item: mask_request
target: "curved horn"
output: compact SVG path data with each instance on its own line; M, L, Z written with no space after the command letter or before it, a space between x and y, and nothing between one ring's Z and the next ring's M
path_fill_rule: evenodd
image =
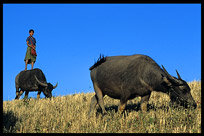
M53 89L55 89L58 85L58 81L54 87L53 85Z
M49 86L45 83L40 82L36 76L35 74L34 76L38 83L42 86L46 87Z
M181 80L181 78L177 70L176 71L178 78L179 79Z
M167 74L168 78L176 84L178 84L178 85L182 83L180 82L176 79L170 75L164 67L162 64L163 71L164 69L165 74ZM179 75L179 77L180 77L180 76Z
M165 75L166 73L168 77L173 80L173 78L167 71L162 64L163 71L164 69Z

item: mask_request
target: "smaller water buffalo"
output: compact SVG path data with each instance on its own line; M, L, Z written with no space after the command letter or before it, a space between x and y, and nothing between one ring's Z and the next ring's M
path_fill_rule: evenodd
M169 95L172 103L176 103L187 108L188 107L192 107L196 108L196 104L190 92L190 88L186 82L186 81L182 80L178 72L176 70L178 78L171 76L162 65L162 69L153 59L148 56L144 55L134 55L130 56L112 56L108 57L100 56L97 62L90 68L91 72L90 73L91 79L93 83L95 94L91 100L90 109L88 114L89 118L91 114L97 103L101 108L104 115L106 112L104 105L103 98L105 94L113 98L120 100L118 111L122 112L125 108L127 101L136 97L141 96L141 110L146 112L147 108L147 103L150 97L152 91L162 92Z
M40 95L42 91L46 97L52 97L52 90L56 88L58 84L58 82L54 87L51 83L47 83L45 76L41 70L37 68L36 68L32 70L22 71L17 75L15 79L16 95L15 99L19 99L20 97L23 93L25 90L25 94L24 98L27 98L29 93L29 92L34 91L38 91L37 98L40 98ZM19 90L20 88L20 92Z

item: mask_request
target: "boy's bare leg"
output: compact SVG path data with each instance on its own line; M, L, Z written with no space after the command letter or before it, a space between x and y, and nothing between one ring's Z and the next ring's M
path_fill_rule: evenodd
M33 69L34 63L33 61L32 63L32 68L30 69Z
M27 61L26 59L25 64L25 72L27 69L28 59Z

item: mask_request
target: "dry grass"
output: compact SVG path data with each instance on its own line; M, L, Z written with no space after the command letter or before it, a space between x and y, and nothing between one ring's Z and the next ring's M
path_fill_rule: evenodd
M3 102L3 132L6 133L147 133L201 133L201 82L195 81L188 84L192 89L191 91L192 95L197 103L198 107L194 110L177 109L173 109L168 106L169 102L169 98L166 94L154 92L153 93L150 98L149 105L149 110L147 113L143 113L139 110L139 102L141 98L139 97L129 101L128 102L125 113L122 115L117 114L117 106L120 100L113 99L107 96L104 99L106 109L108 113L106 116L102 116L99 106L97 106L90 119L87 118L87 113L89 109L91 98L95 93L85 93L64 96L56 97L51 99L42 99L38 100L34 99L6 101Z

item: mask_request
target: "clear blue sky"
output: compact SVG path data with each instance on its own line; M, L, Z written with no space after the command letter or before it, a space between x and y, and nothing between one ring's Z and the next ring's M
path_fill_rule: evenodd
M54 85L58 82L58 87L53 92L53 96L58 96L84 92L94 92L90 76L89 67L93 65L101 53L107 56L142 54L150 56L160 65L164 65L167 70L171 75L176 76L176 69L178 70L182 78L188 82L201 79L201 4L3 4L3 100L13 100L15 97L15 77L19 72L25 68L25 64L24 59L27 47L25 39L29 36L28 32L31 28L35 30L34 36L37 42L37 59L34 68L40 68L44 73L48 81ZM31 92L28 96L36 98L38 92ZM28 65L28 69L31 69L31 65ZM45 98L42 92L41 98ZM23 99L24 93L21 97Z

